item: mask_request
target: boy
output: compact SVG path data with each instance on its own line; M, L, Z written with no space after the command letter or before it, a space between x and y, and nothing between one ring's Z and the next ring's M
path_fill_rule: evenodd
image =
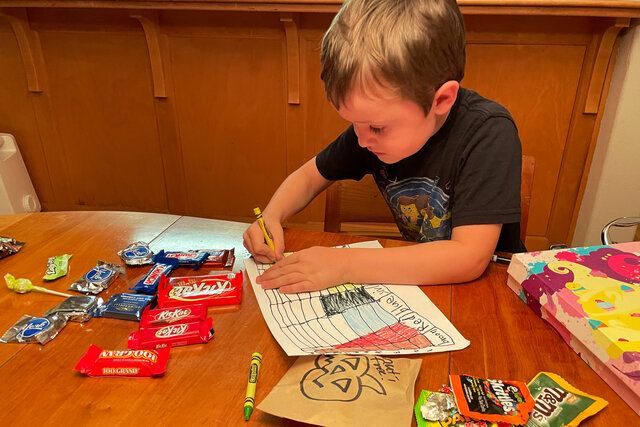
M523 249L519 240L521 148L515 124L505 108L458 85L464 74L465 54L465 33L463 20L455 0L346 0L322 40L322 78L328 98L342 118L352 123L333 143L293 173L282 183L263 212L263 217L274 238L275 252L268 247L257 224L252 224L244 234L244 245L259 262L279 261L257 279L263 288L291 292L318 290L343 283L436 284L470 281L482 275L499 241L498 250L515 251ZM302 209L318 194L338 179L360 179L367 173L372 174L388 204L404 237L420 244L405 247L378 249L343 249L315 247L300 251L284 259L283 222Z

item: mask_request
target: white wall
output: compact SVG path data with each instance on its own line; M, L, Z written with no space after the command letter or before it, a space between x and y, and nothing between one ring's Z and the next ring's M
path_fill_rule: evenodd
M640 216L640 20L633 20L630 28L622 36L609 92L586 187L575 230L572 246L587 246L600 244L600 233L603 226L613 219L623 216ZM615 228L611 235L615 241L630 241L634 239L635 227Z

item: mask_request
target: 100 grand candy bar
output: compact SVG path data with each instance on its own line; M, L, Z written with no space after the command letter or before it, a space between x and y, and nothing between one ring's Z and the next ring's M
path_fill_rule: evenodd
M220 275L197 276L185 277L177 277L167 278L164 274L160 280L158 292L158 307L165 308L187 305L193 303L202 303L208 306L240 304L243 276L242 271L237 273L228 273Z

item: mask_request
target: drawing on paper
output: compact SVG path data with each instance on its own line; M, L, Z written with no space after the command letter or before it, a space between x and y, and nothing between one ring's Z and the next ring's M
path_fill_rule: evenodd
M387 393L382 383L369 372L371 368L369 358L365 356L349 355L327 355L314 358L314 367L305 373L300 382L300 390L303 395L310 400L329 401L342 401L347 402L357 400L366 388L380 395L386 395ZM397 381L397 373L393 371L393 360L381 358L377 356L372 360L379 375L387 374L391 366L391 381Z
M319 291L290 294L282 294L277 290L264 290L255 284L255 278L268 268L269 264L256 263L252 260L245 260L247 270L264 317L271 331L288 355L329 354L343 353L358 354L408 354L458 350L464 348L469 344L417 286L398 286L379 284L368 285L346 284Z

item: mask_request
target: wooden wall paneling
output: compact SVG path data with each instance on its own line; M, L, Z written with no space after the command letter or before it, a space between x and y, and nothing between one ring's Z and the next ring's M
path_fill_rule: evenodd
M550 194L554 194L556 187L555 177L559 172L573 106L573 98L576 92L584 50L581 46L539 45L526 46L520 45L482 45L470 44L468 48L468 73L462 84L500 103L509 109L518 127L524 153L535 156L540 167L536 173L528 235L544 235L547 229L551 207Z
M168 35L179 125L185 174L185 191L190 215L249 221L254 219L252 209L256 206L265 206L272 194L287 175L286 114L287 110L284 53L285 39L282 25L277 14L252 14L214 12L210 13L184 13L167 15L164 24Z
M26 8L3 8L0 13L7 18L14 32L20 51L29 91L34 92L42 92L41 88L39 74L43 72L43 67L42 54L37 33L30 31Z
M588 155L591 145L595 144L594 131L604 108L604 103L600 103L597 115L584 113L584 108L589 90L589 83L592 79L599 48L602 46L601 39L609 27L616 24L616 19L600 19L594 25L592 38L587 49L584 65L581 71L579 90L575 99L575 107L572 115L570 129L565 150L562 161L562 167L558 179L558 189L554 195L551 219L547 232L549 244L570 243L570 237L573 233L572 226L575 222L574 217L578 212L581 200L580 191L581 183L588 173ZM615 55L609 54L610 68L615 60ZM603 84L608 84L605 77ZM609 46L613 51L614 46Z
M623 28L629 27L630 23L630 18L618 18L613 25L607 28L600 40L599 46L589 84L584 110L584 114L597 114L604 85L604 80L610 63L614 45L618 39L618 35Z
M46 70L39 34L31 28L26 8L2 8L0 14L10 23L16 44L7 38L3 38L6 49L0 49L4 54L0 56L0 64L5 61L6 67L0 66L0 73L8 73L5 84L0 85L0 92L5 91L7 96L0 96L4 101L0 108L5 110L6 114L0 114L0 125L3 131L13 134L21 151L22 156L43 209L58 209L68 206L70 200L68 179L66 173L67 168L62 146L53 116Z
M554 204L554 195L564 190L557 178L565 166L563 159L566 155L568 137L572 129L572 118L576 108L575 100L582 80L583 63L586 59L587 47L591 42L594 22L593 18L501 17L470 17L468 21L468 66L464 84L503 104L510 110L518 127L523 146L523 152L536 158L536 170L526 244L529 249L545 249L550 245L549 225L558 219L552 215ZM566 206L558 215L571 217L573 207ZM571 170L571 179L579 181L583 170Z
M69 209L113 209L167 212L167 203L153 100L147 50L144 36L137 23L124 11L34 9L31 15L32 24L38 28L49 75L51 106L64 149L58 156L66 159L71 201Z
M287 88L287 102L290 104L300 104L300 57L299 48L298 25L298 14L286 13L280 13L280 20L283 24L285 30L286 50Z
M304 128L302 139L298 142L304 149L303 155L295 169L313 157L337 137L349 124L341 118L327 99L320 75L321 70L320 53L321 40L333 17L331 14L306 14L301 16L301 30L300 37L302 88L302 108ZM324 193L315 198L305 210L291 219L292 223L306 224L306 228L316 228L321 230L323 226L324 214L325 195Z
M584 171L581 178L575 205L567 237L565 242L572 242L578 217L589 175L586 171L590 170L591 165L600 128L602 118L604 114L604 102L601 102L595 121L585 162ZM604 79L601 94L602 99L606 101L608 94L614 69L613 65L616 59L620 42L619 37L614 44L613 49ZM640 228L639 226L634 240L638 240L638 233L640 233Z
M145 34L149 56L149 62L154 90L154 103L158 135L158 141L162 158L162 166L164 173L164 182L169 212L176 214L189 215L185 187L184 165L179 133L178 119L175 107L175 95L171 72L169 43L166 35L162 33L158 11L144 11L132 12L131 17L139 21Z

